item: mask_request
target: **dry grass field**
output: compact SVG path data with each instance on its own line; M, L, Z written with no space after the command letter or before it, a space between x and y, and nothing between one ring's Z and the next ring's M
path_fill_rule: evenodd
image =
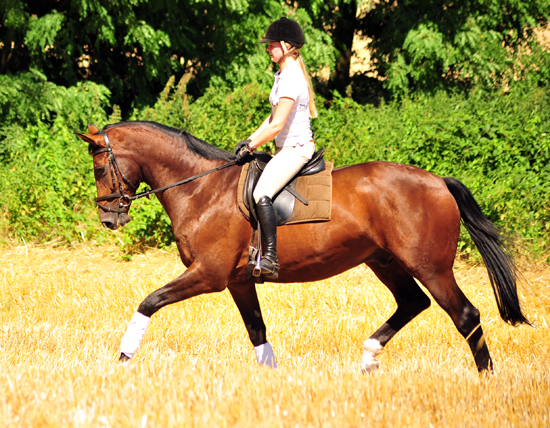
M150 292L184 271L175 252L150 251L128 262L118 261L116 248L63 248L19 246L0 249L0 427L358 427L550 427L550 268L532 266L522 269L529 283L520 288L524 310L536 326L509 327L500 320L484 268L459 263L455 270L461 288L479 309L496 369L494 375L479 377L466 344L442 310L434 304L395 337L380 357L381 369L373 375L360 374L361 343L396 309L391 296L368 269L360 267L334 278L316 283L282 285L266 284L258 287L269 337L278 358L279 370L258 367L242 321L228 292L199 297L165 308L154 316L136 357L126 366L117 363L120 340L140 301Z

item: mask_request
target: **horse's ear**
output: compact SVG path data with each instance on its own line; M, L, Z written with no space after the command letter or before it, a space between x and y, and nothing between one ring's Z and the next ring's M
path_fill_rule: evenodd
M95 146L101 147L105 146L103 138L101 134L97 135L91 134L87 134L73 133L84 141Z
M88 133L93 135L94 134L98 133L101 131L96 126L92 124L88 124Z

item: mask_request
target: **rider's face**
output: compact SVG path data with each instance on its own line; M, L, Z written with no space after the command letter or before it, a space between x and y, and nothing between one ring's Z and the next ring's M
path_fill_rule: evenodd
M268 46L267 46L266 50L269 54L272 61L278 63L283 56L284 52L280 42L269 42Z

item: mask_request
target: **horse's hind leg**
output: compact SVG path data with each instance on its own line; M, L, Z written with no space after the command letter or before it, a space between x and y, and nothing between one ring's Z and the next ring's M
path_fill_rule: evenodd
M418 278L422 283L430 292L438 304L448 313L458 330L467 341L473 354L476 365L479 372L487 370L492 372L492 362L484 337L480 322L480 314L478 309L472 305L472 304L463 293L458 286L451 268L441 274L435 274L427 275L420 273Z
M392 337L417 315L430 306L430 300L417 284L411 276L394 260L387 266L383 267L374 263L367 263L380 280L385 284L393 295L397 304L397 308L394 314L373 334L364 342L363 349L364 349L361 367L363 372L372 372L378 368L379 364L375 357L381 353L384 346L390 341Z
M251 341L255 350L257 360L259 364L268 366L273 368L277 368L275 356L272 348L266 338L266 327L262 317L261 310L257 294L255 284L246 283L236 287L232 286L228 287L233 298L241 314Z

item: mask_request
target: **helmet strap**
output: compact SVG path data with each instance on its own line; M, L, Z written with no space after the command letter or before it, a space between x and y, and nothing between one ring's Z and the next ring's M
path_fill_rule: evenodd
M296 46L292 46L289 50L286 46L286 42L282 41L280 41L281 46L283 51L283 55L279 60L278 62L277 62L280 67L282 64L290 54L296 50Z

